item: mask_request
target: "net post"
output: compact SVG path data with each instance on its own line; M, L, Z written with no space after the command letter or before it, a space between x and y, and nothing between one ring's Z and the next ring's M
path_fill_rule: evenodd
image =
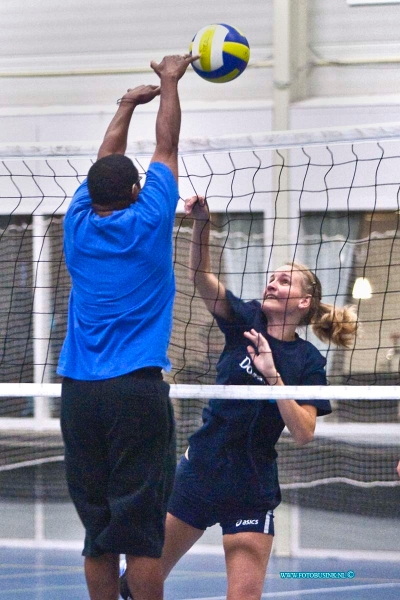
M32 219L33 225L32 249L33 273L34 288L33 293L33 322L34 382L39 384L47 382L46 365L49 361L51 322L50 277L50 258L49 241L46 235L47 230L46 217L42 215L34 215ZM39 421L50 417L50 397L34 396L34 418Z
M292 26L292 9L290 0L274 0L274 40L275 54L273 103L273 123L274 129L280 131L289 129L289 109L292 92L291 80L292 76L291 70L292 66L292 36L290 35ZM288 229L289 201L288 193L289 187L289 175L287 167L288 149L281 149L273 154L281 159L282 164L273 170L273 188L276 192L275 199L273 233L272 246L270 263L274 268L287 262L286 247L289 233Z

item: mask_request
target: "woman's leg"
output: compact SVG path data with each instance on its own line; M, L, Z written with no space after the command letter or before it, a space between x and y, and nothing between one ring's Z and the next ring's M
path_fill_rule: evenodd
M163 549L162 558L164 577L165 580L172 569L180 559L193 545L203 535L204 531L196 528L188 524L167 512L165 534L165 541Z
M164 583L162 563L160 558L155 558L126 555L127 567L126 574L131 597L135 600L163 600L163 593Z
M224 548L228 581L227 600L260 600L262 593L266 571L271 551L273 539L273 535L254 532L243 532L235 534L225 534L223 537L223 544Z

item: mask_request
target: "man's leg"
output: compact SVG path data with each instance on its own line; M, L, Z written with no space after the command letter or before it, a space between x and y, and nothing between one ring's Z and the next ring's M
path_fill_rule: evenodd
M85 574L90 600L118 600L119 596L119 554L104 554L98 557L86 557L84 562Z
M180 559L193 545L202 535L205 531L190 526L168 512L166 520L165 542L161 559L160 558L162 580L166 579L172 569ZM128 576L128 566L126 573L122 576L120 584L121 586L121 595L125 598L131 598L134 600L142 600L142 597L137 595L135 588L137 573L137 566L134 561L135 557L130 556L130 564L128 561L129 557L127 557L127 564L133 565ZM128 589L125 587L128 583Z

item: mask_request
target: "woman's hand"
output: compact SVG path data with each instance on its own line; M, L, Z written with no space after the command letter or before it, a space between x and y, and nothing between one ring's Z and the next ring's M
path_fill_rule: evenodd
M210 217L208 205L206 200L204 196L198 196L196 195L184 200L185 205L184 210L186 216L189 216L199 221L209 221Z
M247 346L247 351L253 363L257 369L267 380L270 385L275 385L280 378L275 366L271 349L267 340L262 334L253 329L248 332L244 332L244 336L252 342L252 346Z
M313 439L316 421L317 411L316 407L312 405L299 405L295 400L282 398L276 400L281 417L296 443L303 445L308 443ZM251 328L250 332L244 332L245 337L250 340L256 349L252 346L248 346L247 350L253 363L257 369L266 379L270 385L285 385L276 370L270 346L266 338L255 330Z
M302 445L309 443L313 438L316 422L317 410L315 406L309 405L299 405L295 400L282 398L276 400L279 411L284 422L297 444ZM268 342L264 336L252 328L249 332L244 332L245 337L249 339L255 347L248 346L247 350L253 363L257 369L266 379L270 385L285 385L276 370L271 350Z

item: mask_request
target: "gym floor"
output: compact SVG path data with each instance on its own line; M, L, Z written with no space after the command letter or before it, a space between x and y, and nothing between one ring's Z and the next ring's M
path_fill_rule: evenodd
M400 566L394 562L381 562L329 559L293 559L272 557L264 587L263 599L289 598L293 600L307 600L314 597L319 598L325 595L333 600L398 600L400 596ZM8 548L3 547L0 551L0 599L17 600L24 598L31 600L89 600L83 573L83 559L78 550L43 550ZM226 581L224 559L221 553L215 554L189 553L180 562L172 572L165 585L165 600L225 600ZM346 573L346 578L311 578L305 574L316 573ZM282 578L281 572L304 573L298 578Z

